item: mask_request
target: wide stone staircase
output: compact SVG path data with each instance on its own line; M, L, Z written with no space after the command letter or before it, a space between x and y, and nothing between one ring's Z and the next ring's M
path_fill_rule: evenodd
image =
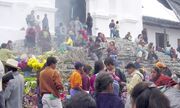
M127 63L132 62L134 62L137 57L136 56L136 50L137 46L134 42L126 41L128 40L118 39L114 39L116 40L108 38L108 41L115 41L116 43L117 48L118 46L119 55L117 57L118 61L122 62L121 63L119 66L119 68L123 71L125 71L124 67L125 67ZM161 61L167 65L172 71L180 71L180 63L176 61L171 61L171 59L168 55L164 55L166 54L160 52L156 52L156 53ZM150 71L155 64L154 62L150 61L148 61L142 60L142 64L141 62L142 68L143 66L146 70ZM92 57L88 57L87 53L84 53L86 58L84 59L86 59L85 64L88 64L92 66L93 68L95 61L90 58ZM73 63L69 63L66 65L69 65L67 69L67 70L68 71L64 70L69 73L73 68ZM106 58L106 49L105 49L103 54L103 58Z
M75 47L73 51L71 51L66 54L61 54L57 52L57 53L53 55L56 56L59 62L57 66L62 75L65 80L67 80L68 77L70 73L71 73L74 68L74 63L75 61L79 61L85 64L88 64L94 67L94 63L95 61L88 56L87 49L86 49ZM116 45L118 49L119 53L117 57L118 61L122 62L119 64L119 68L123 71L125 71L124 67L125 67L128 62L134 62L136 58L136 51L137 45L133 42L128 41L123 39L117 38L119 39L113 39L107 38L108 42L111 41L115 41ZM172 71L180 71L180 63L176 61L171 61L170 57L169 56L164 54L165 53L157 52L156 53L162 62L166 64ZM147 61L143 60L141 64L146 70L150 71L152 67L153 67L155 63L151 61ZM103 55L103 58L105 58L107 57L107 53L105 48Z
M117 47L118 45L119 52L120 50L119 54L118 59L123 62L123 65L121 65L121 68L124 69L124 67L128 62L132 62L135 61L136 57L136 51L137 45L133 42L132 42L125 40L121 39L117 39L115 40ZM164 53L160 52L156 52L156 53L160 60L161 61L166 65L173 71L180 71L180 63L177 61L171 61L171 59L169 55L165 55ZM150 71L150 70L155 64L154 62L150 61L142 60L142 61L141 65L145 68Z

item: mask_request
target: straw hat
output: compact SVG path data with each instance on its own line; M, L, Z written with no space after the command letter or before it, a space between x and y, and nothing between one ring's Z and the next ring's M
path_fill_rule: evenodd
M17 61L13 59L8 59L5 64L5 66L9 66L17 69L21 69L18 67L18 61Z

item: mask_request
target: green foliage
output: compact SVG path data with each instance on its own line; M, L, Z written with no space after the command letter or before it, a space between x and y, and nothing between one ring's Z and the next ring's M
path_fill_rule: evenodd
M29 78L25 78L25 89L24 90L25 94L31 94L31 92L35 90L37 86L37 81L35 80L38 80L34 77L27 77Z

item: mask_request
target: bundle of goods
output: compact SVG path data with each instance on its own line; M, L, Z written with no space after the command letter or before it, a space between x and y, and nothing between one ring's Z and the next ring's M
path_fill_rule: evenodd
M25 96L24 94L24 99L23 103L25 108L36 108L37 102L37 90L36 89L37 85L36 78L31 78L33 77L29 78L25 78L25 83L24 90Z

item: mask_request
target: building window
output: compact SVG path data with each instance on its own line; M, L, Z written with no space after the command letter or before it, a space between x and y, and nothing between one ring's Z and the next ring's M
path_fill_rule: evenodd
M156 35L156 46L161 48L165 48L167 46L168 38L167 34L163 33L156 33L155 37Z
M180 39L177 40L177 45L180 46Z

